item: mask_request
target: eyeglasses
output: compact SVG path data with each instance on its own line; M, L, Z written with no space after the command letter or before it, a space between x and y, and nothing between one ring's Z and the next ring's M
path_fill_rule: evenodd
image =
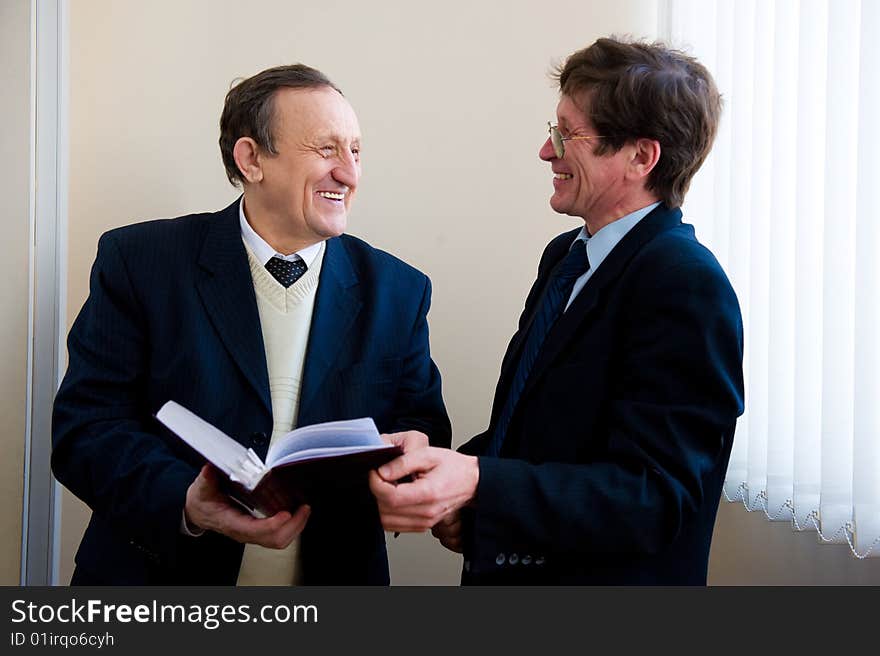
M570 140L585 140L607 138L606 136L597 135L593 136L573 136L563 137L559 131L558 126L548 122L549 131L551 143L554 149L556 157L560 159L564 156L565 150L564 142Z

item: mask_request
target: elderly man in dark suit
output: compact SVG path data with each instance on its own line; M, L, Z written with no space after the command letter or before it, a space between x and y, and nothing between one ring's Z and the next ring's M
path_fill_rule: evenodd
M584 219L584 227L560 235L546 247L519 323L503 361L488 430L455 452L426 446L425 437L411 431L394 437L406 453L370 476L385 528L407 532L431 529L446 547L464 553L464 584L705 584L711 536L737 418L743 412L742 325L737 299L716 258L697 241L692 226L682 223L680 207L691 179L711 149L720 113L720 97L708 71L691 57L658 45L603 39L569 57L557 73L561 92L556 121L538 155L552 166L554 191L550 203L555 211ZM392 484L407 474L418 474L411 484Z
M162 430L153 415L169 398L187 407L264 457L271 440L295 426L370 415L382 432L420 430L439 446L450 445L450 426L442 400L439 374L430 357L427 319L432 287L423 273L343 232L360 174L360 135L356 115L342 94L321 72L300 65L272 68L242 82L229 91L221 120L220 148L230 182L243 185L243 196L223 211L136 224L108 232L100 240L88 298L69 335L69 367L54 404L52 466L57 478L94 511L76 557L75 584L388 584L389 576L384 537L376 506L365 482L297 510L258 520L235 507L221 491L217 476L177 439Z

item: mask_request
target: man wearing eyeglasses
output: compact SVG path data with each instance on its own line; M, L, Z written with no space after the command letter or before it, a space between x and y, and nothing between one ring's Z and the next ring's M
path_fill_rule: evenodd
M552 209L584 220L584 227L560 235L546 247L520 320L502 364L488 430L463 445L460 453L426 446L424 437L412 432L394 436L406 453L370 476L386 530L432 531L445 547L464 554L464 584L705 584L712 531L738 415L743 412L742 323L736 296L717 260L697 241L692 226L682 223L680 207L691 180L711 149L720 116L720 98L709 72L693 58L659 45L601 39L570 56L557 72L561 95L550 134L538 153L553 172ZM411 483L393 484L406 475L416 475Z

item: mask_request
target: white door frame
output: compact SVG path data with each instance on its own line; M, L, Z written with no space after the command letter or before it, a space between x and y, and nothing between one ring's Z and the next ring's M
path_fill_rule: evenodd
M57 585L60 556L60 488L50 471L52 405L65 362L68 191L69 181L69 8L67 0L31 0L31 46L30 55L31 135L29 223L30 239L28 342L28 388L27 392L22 532L21 585Z

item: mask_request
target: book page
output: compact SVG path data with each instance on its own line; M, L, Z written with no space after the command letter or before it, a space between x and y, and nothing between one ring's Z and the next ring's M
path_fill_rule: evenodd
M282 462L290 462L303 458L289 457L298 453L302 454L308 451L318 449L324 450L323 455L341 455L347 453L354 453L388 446L380 437L372 417L362 419L328 422L299 428L279 438L271 444L266 459L267 466L271 468Z
M377 445L326 447L312 448L287 454L278 458L272 465L273 468L279 466L308 460L360 453L382 449L391 449L393 446L383 442Z
M209 423L175 402L169 400L156 415L157 419L234 481L244 484L248 489L252 489L267 470L256 456L242 445Z

